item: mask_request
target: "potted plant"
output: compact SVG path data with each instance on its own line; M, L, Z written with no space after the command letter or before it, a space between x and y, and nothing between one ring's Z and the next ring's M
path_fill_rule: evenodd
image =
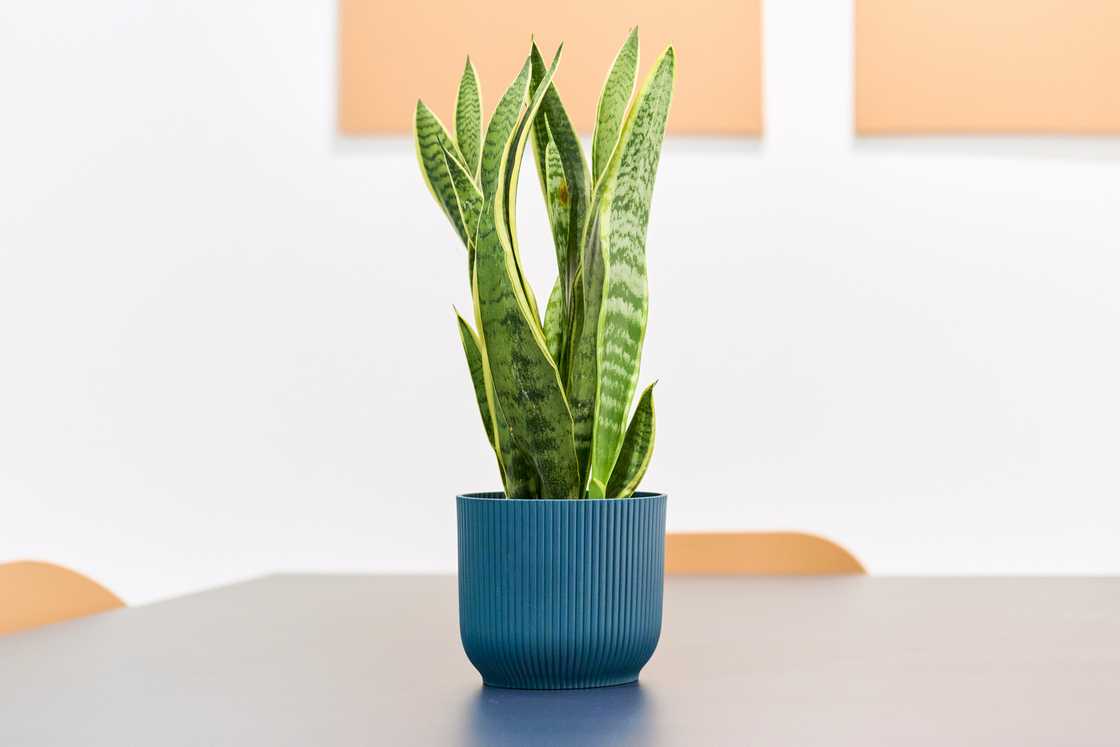
M631 417L648 309L644 245L651 198L675 75L674 48L666 48L634 96L639 44L635 28L619 51L601 92L589 164L553 82L561 51L547 68L536 43L484 128L479 83L469 57L459 86L452 132L421 102L417 102L414 139L426 183L466 249L475 329L458 314L458 327L485 432L494 451L505 492L458 495L460 633L468 657L489 686L542 689L595 687L633 682L654 651L660 634L666 494L635 492L651 458L655 429L652 383L642 393ZM523 154L530 141L555 247L558 277L542 310L523 272L516 228L516 195Z

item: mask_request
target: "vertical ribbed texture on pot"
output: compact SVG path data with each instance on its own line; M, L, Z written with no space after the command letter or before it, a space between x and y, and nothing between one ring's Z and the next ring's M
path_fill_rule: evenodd
M629 499L589 500L506 500L499 492L459 496L457 500L458 526L460 630L466 654L487 685L529 689L556 689L598 687L633 682L656 648L662 620L666 495L640 493Z

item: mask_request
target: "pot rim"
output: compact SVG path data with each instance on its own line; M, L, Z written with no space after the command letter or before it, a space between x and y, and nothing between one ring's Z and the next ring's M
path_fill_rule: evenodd
M668 493L645 491L637 491L629 498L616 498L612 499L604 498L575 499L571 498L561 499L540 499L506 498L502 491L482 491L484 492L467 493L456 495L457 500L478 501L499 501L503 503L528 504L572 504L585 505L591 503L611 501L643 501L668 497Z

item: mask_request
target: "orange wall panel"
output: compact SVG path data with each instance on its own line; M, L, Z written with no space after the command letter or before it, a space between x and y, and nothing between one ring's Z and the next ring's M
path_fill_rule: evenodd
M409 132L417 98L421 98L448 123L465 58L469 53L479 73L487 116L522 65L534 33L547 59L561 41L566 47L555 83L577 127L588 132L592 129L598 96L614 56L632 26L641 28L642 76L662 49L672 42L678 53L677 85L669 127L672 132L760 134L762 127L761 78L761 0L695 0L687 4L665 0L575 0L547 5L502 0L466 2L455 0L421 3L379 0L339 0L339 128L345 133Z
M1120 133L1120 0L855 0L855 127L860 134L923 133L1055 133L1090 134Z

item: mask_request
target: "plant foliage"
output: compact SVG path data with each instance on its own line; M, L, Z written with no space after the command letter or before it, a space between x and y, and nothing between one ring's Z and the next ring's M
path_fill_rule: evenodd
M648 312L645 241L652 194L675 76L675 52L670 46L657 59L640 89L634 94L639 56L638 32L634 28L617 54L600 96L589 164L553 81L563 48L547 66L536 44L484 127L479 78L468 57L456 98L452 134L423 102L417 102L414 133L418 160L427 185L467 251L475 330L460 314L457 323L484 429L496 456L506 495L515 498L624 498L633 495L650 461L656 432L652 385L645 389L632 415ZM523 271L516 228L516 202L522 158L529 142L547 210L557 264L557 277L542 311Z

